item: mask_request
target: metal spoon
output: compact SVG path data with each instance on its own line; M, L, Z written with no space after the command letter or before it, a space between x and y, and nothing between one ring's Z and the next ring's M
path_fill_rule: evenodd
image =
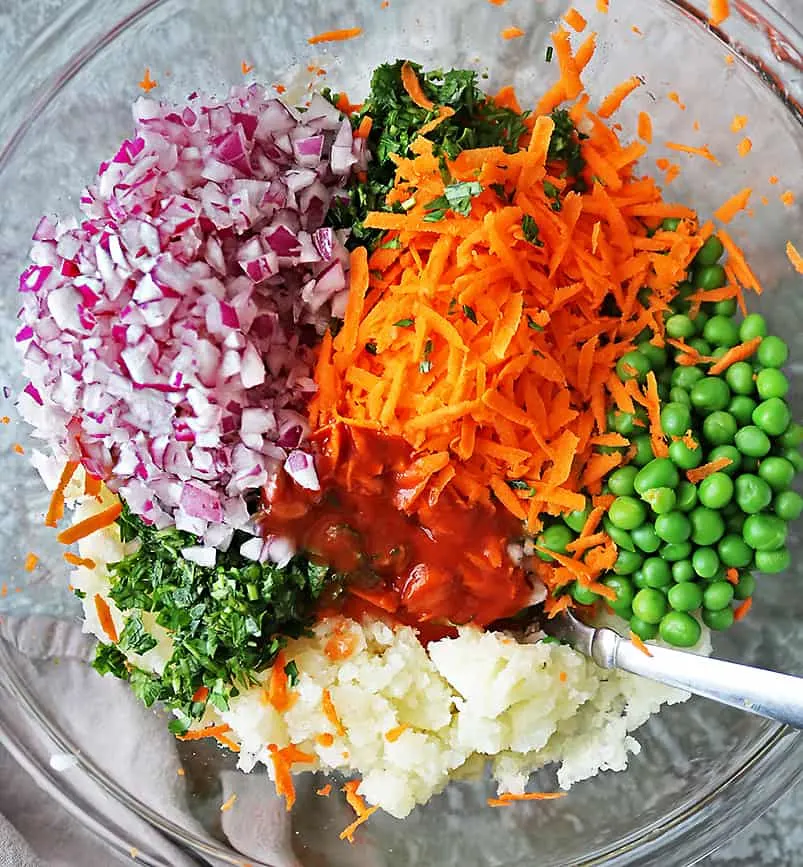
M594 628L583 623L565 611L551 619L541 618L538 625L546 633L565 642L594 661L599 666L606 669L620 669L798 728L803 728L803 678L675 650L649 645L649 656L628 640L609 628Z

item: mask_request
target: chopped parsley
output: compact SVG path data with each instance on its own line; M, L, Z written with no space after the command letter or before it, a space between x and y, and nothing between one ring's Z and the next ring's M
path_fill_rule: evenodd
M542 241L539 238L540 229L537 223L533 217L529 215L524 215L522 218L522 229L525 240L534 245L540 247L544 246Z
M393 327L409 328L413 326L414 322L412 318L403 318L393 323Z
M429 212L425 215L424 220L430 222L441 220L449 210L463 216L469 216L471 212L471 200L482 193L483 189L479 182L474 181L470 182L459 182L451 184L445 187L443 195L430 202L426 206Z
M472 323L477 324L478 322L477 318L476 313L472 307L466 304L464 304L462 308L464 314Z

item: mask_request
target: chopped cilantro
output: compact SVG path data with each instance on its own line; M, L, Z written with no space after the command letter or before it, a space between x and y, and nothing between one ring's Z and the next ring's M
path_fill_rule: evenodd
M415 321L411 318L403 318L393 323L394 327L408 328L412 327Z
M542 326L535 322L535 321L528 313L527 320L528 328L539 332L543 332L544 330L543 326Z
M529 215L524 215L522 218L522 229L525 240L526 240L536 246L542 247L543 243L539 238L539 234L540 230L538 225L533 217Z
M376 356L378 351L375 343L371 341L365 344L365 350L370 354Z
M513 490L517 490L526 491L530 497L534 496L536 492L532 486L523 479L515 479L513 480L506 480L506 484Z
M430 202L426 206L430 212L423 218L427 221L435 221L443 218L446 211L450 210L463 216L469 216L471 212L471 202L472 198L482 193L483 189L479 182L474 181L470 182L459 182L445 186L444 195Z
M285 673L288 678L288 683L291 688L297 684L299 676L299 672L295 661L293 659L285 665L284 670Z
M464 314L472 323L477 324L478 320L476 314L474 310L471 306L464 304L462 308Z
M431 372L432 368L432 360L424 359L419 364L419 371L423 374L427 374Z
M547 46L545 54L545 60L547 63L551 63L553 58L554 51L553 46Z

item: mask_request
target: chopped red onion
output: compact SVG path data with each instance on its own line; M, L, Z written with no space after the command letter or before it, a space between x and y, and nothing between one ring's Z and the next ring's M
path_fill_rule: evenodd
M312 352L297 327L312 324L321 335L332 314L345 309L347 289L345 234L321 226L331 201L343 198L352 167L365 165L364 143L353 138L350 123L320 95L314 96L307 112L297 112L257 86L235 87L225 101L193 93L187 105L173 106L142 98L134 106L134 132L100 168L95 182L80 196L81 221L43 216L34 232L30 266L20 275L21 325L16 335L29 382L19 400L22 413L55 451L75 455L126 499L133 511L158 527L173 524L201 536L203 543L188 550L197 563L214 564L214 549L226 550L234 530L249 530L250 520L244 495L260 487L281 465L303 486L316 491L319 485L313 461L302 449L309 430L302 410L313 391ZM294 553L286 540L255 540L256 559L286 562Z

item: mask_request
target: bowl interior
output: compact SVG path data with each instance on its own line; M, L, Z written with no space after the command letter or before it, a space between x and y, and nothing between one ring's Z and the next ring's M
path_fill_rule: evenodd
M215 0L165 0L150 4L86 53L43 103L0 164L5 215L0 224L0 370L8 391L3 412L13 416L13 395L20 386L13 346L17 280L37 218L44 212L75 213L78 193L131 127L130 110L146 65L160 85L153 96L179 101L197 88L219 93L242 79L241 62L253 65L249 78L288 85L289 95L302 103L312 83L347 90L354 101L367 90L371 68L386 60L407 56L429 67L476 67L490 92L512 82L524 105L533 103L558 73L544 58L550 32L565 6L557 0L511 0L500 7L483 0L393 0L383 9L378 0L335 0L301 3L290 0L227 0L224 12ZM626 774L605 773L575 787L563 801L490 811L484 802L493 789L485 783L457 782L402 824L382 814L373 817L355 848L339 842L336 835L350 820L342 803L314 795L320 780L302 777L299 804L289 817L276 810L269 781L230 776L233 761L215 750L182 748L175 758L188 768L175 799L183 807L168 814L163 798L119 775L119 761L101 737L83 755L118 800L127 793L134 808L171 822L189 845L218 847L217 853L271 864L394 865L569 865L601 862L657 864L653 840L696 812L729 782L748 773L763 801L729 808L743 825L779 793L749 765L779 736L767 722L699 700L666 710L636 733L643 749ZM782 248L800 219L799 206L784 207L778 194L789 189L803 202L803 137L798 119L768 81L740 59L727 64L728 48L696 16L672 3L617 0L606 17L595 12L593 3L576 3L598 35L599 48L584 77L594 102L634 72L646 82L615 116L626 139L634 138L638 112L651 112L655 142L641 170L656 174L655 159L667 158L682 169L665 194L708 215L735 191L752 186L753 215L740 214L730 227L767 289L765 296L747 300L790 345L793 358L803 358L803 295ZM0 614L75 617L76 606L65 588L65 568L51 532L41 526L48 496L28 462L13 451L13 442L34 449L21 422L0 427L7 509L0 519L0 535L11 569L8 594L0 600ZM716 654L803 675L803 596L794 592L803 572L800 533L792 533L793 566L786 575L762 577L751 617L715 641ZM44 686L41 668L8 655L9 677L40 715L39 724L77 742L88 724L104 726L104 718L83 718L75 681L60 696ZM272 810L275 837L257 851L238 851L238 832L223 826L218 808L224 792L249 790L238 808L248 822L247 805ZM306 38L325 29L362 26L365 34L353 41L310 47ZM45 68L55 72L54 52L44 44L16 74L32 80ZM666 149L666 141L710 147L720 164ZM142 713L147 725L162 727L109 684L109 696L120 713ZM132 2L113 12L98 2L82 4L81 10L120 20ZM62 46L85 40L87 24L74 16ZM791 405L799 418L802 398L798 365L792 365ZM718 840L711 827L688 851L690 859ZM38 553L42 563L28 576L21 566L29 550ZM736 136L729 128L735 112L749 117L746 131ZM503 41L500 31L515 23L526 35ZM736 144L748 133L753 152L740 158ZM555 786L551 772L545 771L539 785ZM325 68L325 78L307 71Z

